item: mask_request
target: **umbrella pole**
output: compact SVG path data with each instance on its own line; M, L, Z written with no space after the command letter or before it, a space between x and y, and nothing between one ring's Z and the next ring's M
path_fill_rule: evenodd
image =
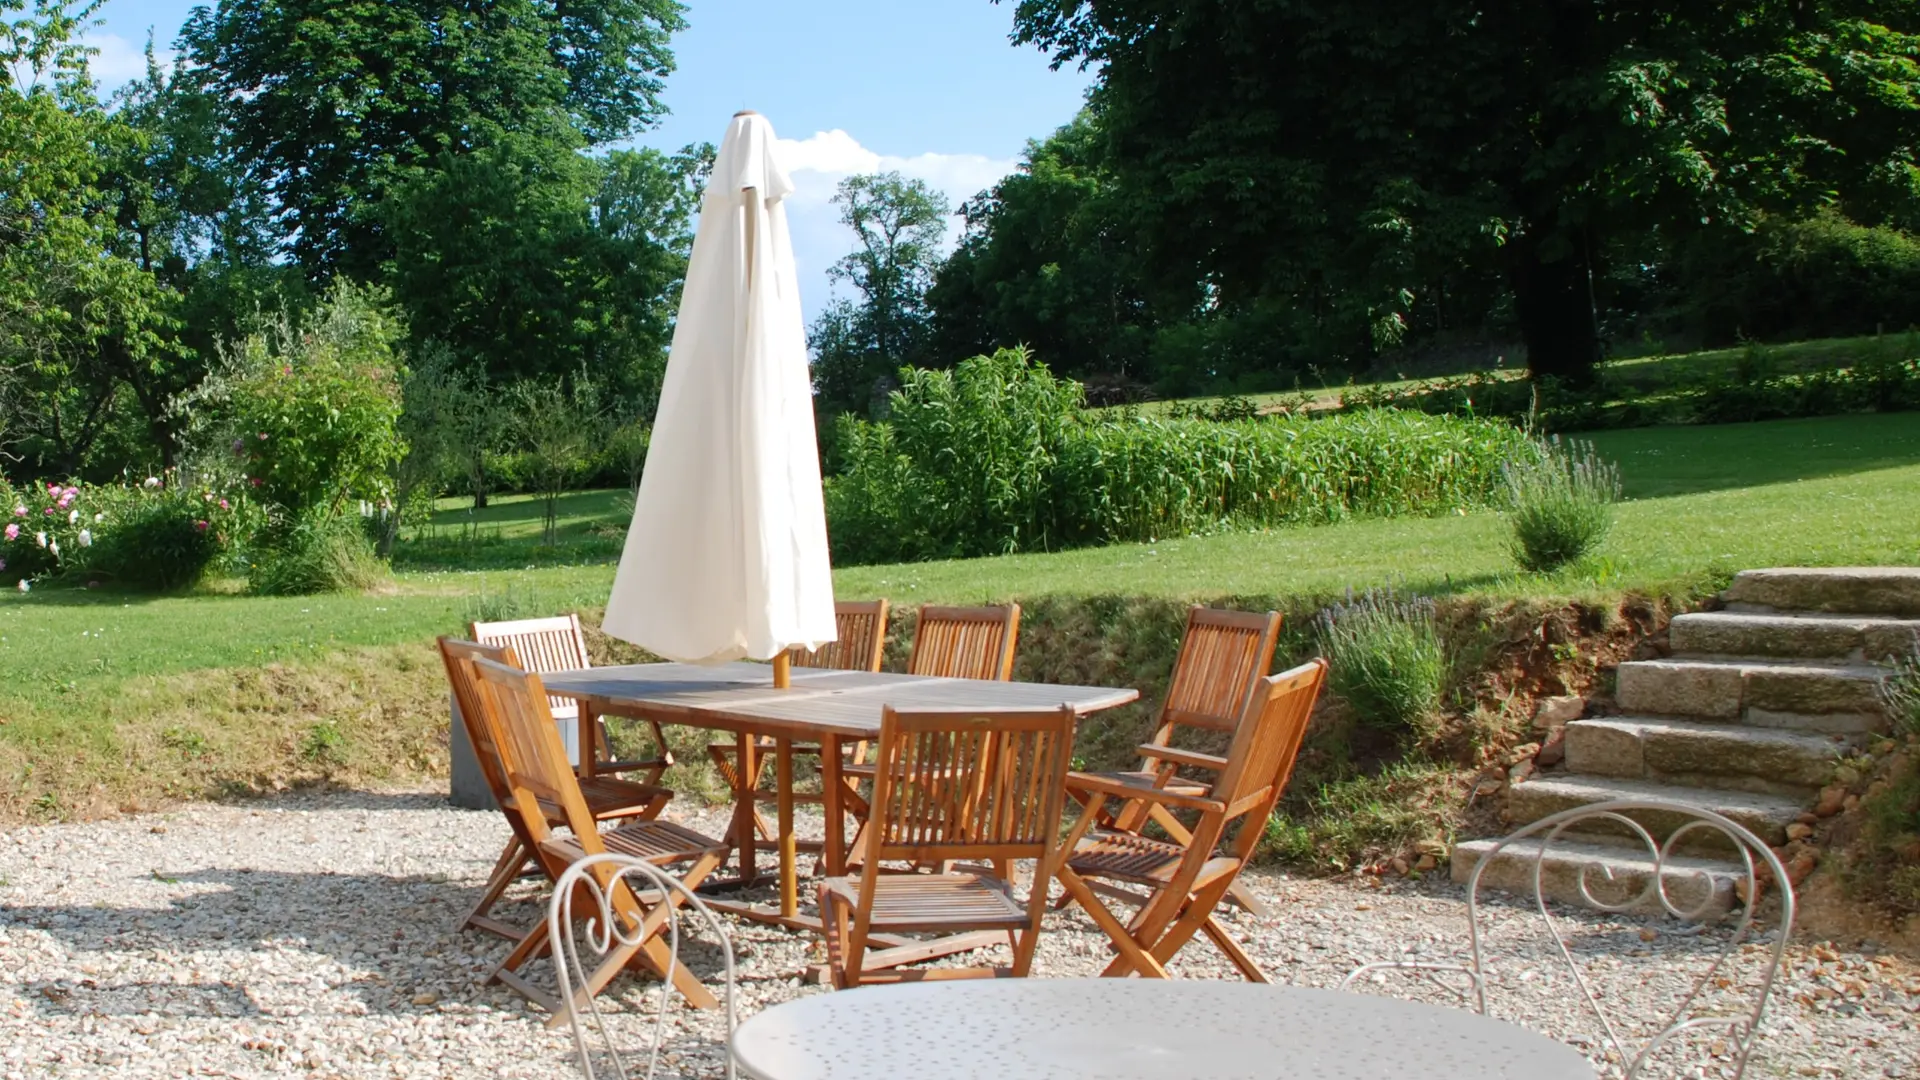
M781 893L780 911L783 917L792 918L797 914L797 844L795 832L791 743L783 738L776 741L776 781ZM790 685L790 654L784 650L773 660L773 681L776 689L788 689Z
M783 917L792 918L797 914L797 841L795 836L794 805L792 787L791 744L787 739L778 739L776 746L776 782L781 888L780 912ZM757 253L757 237L756 233L759 193L756 188L745 188L744 239L747 288L750 294L753 287L754 264ZM774 689L789 690L791 677L790 653L784 649L772 659Z

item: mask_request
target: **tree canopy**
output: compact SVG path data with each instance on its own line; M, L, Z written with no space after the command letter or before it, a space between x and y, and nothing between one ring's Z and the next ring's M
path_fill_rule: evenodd
M1761 215L1835 203L1866 221L1914 224L1920 196L1920 6L1883 0L1702 0L1654 5L1514 0L1410 4L1371 0L1019 0L1015 38L1100 72L1093 99L1106 134L1106 163L1125 195L1155 293L1174 296L1198 283L1195 310L1177 313L1303 319L1333 348L1358 355L1399 343L1414 321L1444 319L1448 295L1505 292L1536 371L1581 380L1599 356L1593 281L1623 241L1670 243L1700 229L1747 226Z
M950 207L945 198L923 181L888 172L843 179L834 198L842 221L856 236L855 248L829 269L830 278L850 285L859 299L839 299L817 318L809 333L817 392L827 409L863 412L884 395L881 385L901 367L921 362L928 346L930 324L926 298L940 260Z
M164 290L152 276L117 250L113 203L101 186L104 162L126 152L135 135L98 105L86 67L86 52L72 38L93 8L42 2L29 11L21 0L0 0L0 12L11 15L0 38L0 66L7 74L0 86L0 368L20 396L0 434L26 443L29 454L73 468L114 424L117 379L144 369L166 319Z
M973 356L1015 342L1029 345L1058 371L1077 376L1106 373L1136 376L1143 373L1152 321L1151 308L1142 294L1136 240L1103 153L1103 133L1090 115L1084 114L1046 140L1029 143L1021 169L961 206L964 230L956 250L940 267L927 301L933 311L935 350L942 357Z
M340 272L369 277L391 253L376 207L392 186L441 158L495 145L509 136L572 147L609 142L646 129L663 111L658 97L672 65L669 36L686 24L676 0L452 0L224 0L196 10L180 39L191 69L221 101L237 154L259 168L299 262L317 277Z
M651 414L690 243L691 221L713 152L699 145L675 153L607 148L655 124L684 9L672 0L493 0L447 3L285 0L225 0L195 9L180 35L177 60L162 61L150 45L147 71L102 102L78 33L97 13L95 0L3 0L7 81L0 91L0 435L29 474L96 476L173 466L194 436L180 407L265 316L294 322L342 282L385 290L415 353L431 352L466 387L589 371L626 415Z

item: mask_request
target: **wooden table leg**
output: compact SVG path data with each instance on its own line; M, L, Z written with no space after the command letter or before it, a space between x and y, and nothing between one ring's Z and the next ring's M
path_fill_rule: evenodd
M781 900L780 909L783 917L791 918L797 915L797 839L795 833L792 756L791 740L779 737L775 743L778 832Z
M841 876L846 870L841 799L842 772L842 749L840 737L826 734L821 743L822 801L824 817L824 839L822 851L823 868L828 876Z
M756 832L754 819L756 787L762 764L759 758L758 737L743 731L737 735L737 787L732 839L735 847L741 886L752 886L757 879L756 858Z
M597 732L598 726L595 713L586 701L582 700L578 703L577 722L578 727L576 743L579 755L578 775L583 779L590 779L595 775Z

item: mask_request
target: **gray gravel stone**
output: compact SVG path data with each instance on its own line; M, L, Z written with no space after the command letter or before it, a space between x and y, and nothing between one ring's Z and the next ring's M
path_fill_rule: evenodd
M0 1077L551 1077L573 1075L571 1040L542 1026L542 1015L506 989L479 985L507 948L499 938L453 932L507 834L498 815L449 809L439 794L390 792L287 796L254 804L189 806L170 813L83 824L24 828L0 836ZM1249 879L1276 914L1267 920L1228 910L1221 919L1278 981L1330 987L1361 962L1393 958L1453 959L1466 950L1465 904L1457 887L1438 880L1384 885L1371 879L1309 880L1261 871ZM1904 1076L1920 1058L1920 970L1902 960L1816 946L1795 948L1750 1076ZM1575 918L1560 927L1600 998L1631 1018L1647 1018L1678 1001L1722 929L1624 918ZM1536 912L1500 902L1487 911L1493 1012L1599 1053L1598 1026L1587 1013ZM742 1014L821 989L797 977L821 952L812 936L736 922ZM704 1077L721 1074L722 1020L670 1002L661 1076ZM1050 914L1036 969L1041 976L1096 975L1109 957L1104 940L1082 913ZM636 1052L648 1041L657 986L622 977L604 999L619 1044ZM1173 962L1181 977L1234 977L1230 967L1201 937ZM544 913L541 890L524 883L499 910L504 917L528 922ZM1734 985L1708 993L1713 1008L1729 1008L1760 959L1754 949L1739 954ZM710 942L688 942L686 962L717 986L718 951ZM1366 989L1449 1000L1447 989L1389 979ZM1724 1076L1724 1063L1711 1059L1654 1076ZM712 832L720 813L701 810L682 818Z

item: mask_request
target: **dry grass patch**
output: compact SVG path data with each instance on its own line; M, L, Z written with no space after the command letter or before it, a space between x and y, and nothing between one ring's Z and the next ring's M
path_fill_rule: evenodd
M16 698L0 748L0 775L15 780L0 797L0 819L87 817L145 808L169 800L226 797L314 784L377 785L445 774L448 715L438 661L429 645L409 645L341 650L314 661L214 669L139 677L30 705Z

